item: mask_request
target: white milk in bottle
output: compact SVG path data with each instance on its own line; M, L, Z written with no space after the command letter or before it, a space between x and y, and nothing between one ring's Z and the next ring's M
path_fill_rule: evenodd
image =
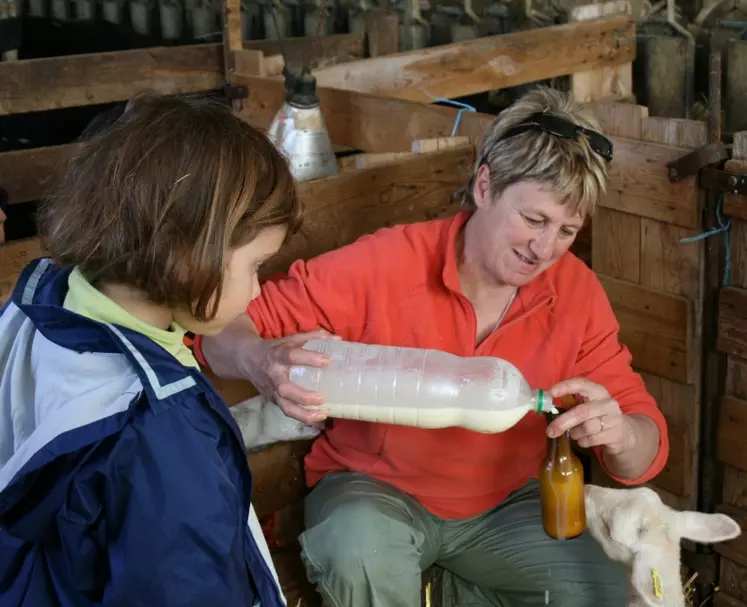
M484 433L496 433L509 429L529 412L557 411L547 393L530 387L518 369L508 361L493 357L462 357L436 350L372 345L324 339L308 341L304 348L328 354L332 360L326 368L295 366L290 369L290 379L303 388L324 394L324 403L321 407L330 417L429 428L460 427Z

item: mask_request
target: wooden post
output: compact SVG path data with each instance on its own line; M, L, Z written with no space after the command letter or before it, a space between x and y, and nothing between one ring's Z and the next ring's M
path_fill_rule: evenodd
M223 31L224 70L226 83L230 86L235 72L235 64L234 53L243 50L242 40L241 19L240 0L224 0ZM235 112L240 112L243 106L242 99L235 98L230 101Z
M649 109L650 115L675 118L685 118L688 111L686 104L688 96L686 92L687 79L688 41L684 36L652 35L643 39L642 44L644 55L641 59L643 75L644 102Z
M744 106L747 102L747 41L737 40L729 40L727 47L725 90L725 113L726 131L734 133L747 129L747 113Z
M373 58L383 55L390 55L399 51L399 17L397 13L391 10L381 9L374 9L369 11L365 15L365 24L368 47L368 56Z
M433 103L433 95L448 98L460 97L494 89L520 85L586 70L628 64L635 58L635 22L628 16L609 17L474 39L462 42L399 53L394 55L357 61L315 70L318 86L372 93L386 97Z
M722 506L718 508L739 519L747 519L747 456L744 447L744 438L747 432L747 323L745 311L747 307L747 197L730 194L724 194L724 212L731 218L730 241L730 277L729 286L721 289L719 300L718 325L718 350L727 355L725 386L719 412L717 440L718 458L723 468ZM723 594L721 604L725 606L747 603L747 534L716 548L721 555L719 585ZM747 132L734 132L733 158L725 163L725 171L747 173Z
M625 100L633 98L632 87L632 58L631 61L618 65L601 67L594 69L575 72L571 77L571 89L573 97L579 101L586 102L605 100ZM626 0L613 0L607 2L575 6L571 11L570 22L576 22L593 20L616 15L631 15L631 4Z
M667 467L651 484L668 504L675 507L695 508L697 498L698 454L700 434L700 367L703 286L702 281L704 241L681 242L681 238L697 236L703 229L701 215L702 195L694 176L672 184L665 175L666 155L673 160L706 143L706 125L700 122L647 117L647 108L631 104L605 103L597 105L597 115L606 131L617 143L611 169L609 192L595 215L592 226L592 266L602 281L621 325L620 339L633 353L633 364L666 417L669 428L670 454ZM606 477L594 463L592 482L606 482ZM654 170L659 174L645 177L645 172ZM644 316L654 322L645 328ZM681 357L680 362L666 359L671 356ZM648 155L651 162L637 163ZM652 159L661 153L660 160Z

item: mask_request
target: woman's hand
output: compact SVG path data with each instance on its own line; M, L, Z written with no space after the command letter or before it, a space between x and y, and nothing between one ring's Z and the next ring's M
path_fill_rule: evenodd
M621 410L618 403L603 386L582 378L575 378L558 383L550 389L550 395L554 398L577 394L583 397L585 401L560 414L547 428L547 436L554 438L569 430L571 438L577 441L578 445L584 448L600 446L610 455L617 455L633 448L635 441L635 432L629 419Z
M278 405L286 415L307 424L324 421L326 413L306 407L316 407L323 404L323 394L303 389L289 379L289 367L302 365L314 367L325 367L330 361L330 357L319 352L303 349L303 345L308 341L315 339L340 339L325 330L314 331L282 338L263 340L262 345L254 350L248 375L251 382L264 397Z

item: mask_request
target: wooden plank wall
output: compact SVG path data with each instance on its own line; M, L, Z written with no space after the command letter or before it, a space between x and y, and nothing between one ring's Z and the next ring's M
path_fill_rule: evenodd
M592 226L592 266L602 281L621 325L620 339L632 352L634 368L639 372L667 418L671 451L666 469L649 484L673 507L695 509L697 496L699 426L700 420L700 371L704 249L703 241L681 243L680 238L693 236L701 232L701 192L694 177L672 184L667 179L665 163L706 142L706 124L701 122L648 117L646 107L631 104L596 104L598 116L608 134L621 138L612 165L612 187L594 218ZM601 484L611 484L595 461L591 481ZM635 155L648 161L636 162Z
M718 348L726 357L726 382L719 415L717 446L719 460L723 467L723 484L722 503L719 510L732 516L741 523L743 531L747 532L747 452L745 448L747 433L747 197L725 194L724 199L724 213L731 217L730 242L730 285L721 289L719 297ZM747 607L747 534L726 544L717 546L717 551L721 554L719 593L714 603L717 607ZM734 134L733 159L726 162L725 170L747 173L747 131Z

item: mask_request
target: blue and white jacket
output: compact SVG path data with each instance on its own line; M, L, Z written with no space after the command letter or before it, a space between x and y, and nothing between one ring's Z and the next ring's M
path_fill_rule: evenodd
M63 309L69 271L58 268L48 259L39 259L26 267L10 299L0 312L0 607L252 607L280 607L286 604L251 502L251 479L241 435L223 400L199 370L186 368L153 341L123 327L99 323Z

